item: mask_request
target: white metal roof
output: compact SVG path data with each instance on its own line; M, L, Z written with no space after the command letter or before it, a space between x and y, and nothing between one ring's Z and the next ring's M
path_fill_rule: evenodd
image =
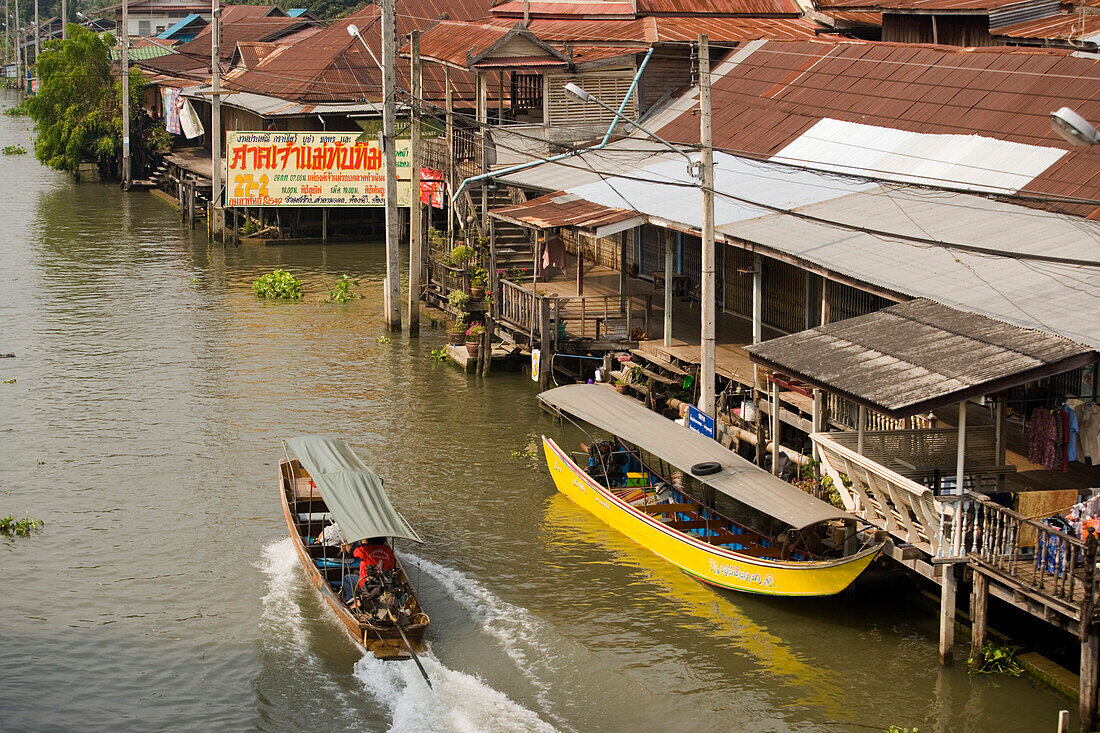
M540 164L524 170L501 176L496 179L509 185L549 192L553 192L600 180L600 175L616 174L638 168L664 159L683 160L681 156L652 140L623 139L612 143L601 149L566 158L558 162Z
M318 114L339 114L343 113L354 114L381 113L382 105L373 103L331 104L305 104L248 92L234 92L223 97L223 105L247 110L266 117L281 116L291 117ZM198 85L181 89L181 96L187 98L209 100L211 87L207 85Z
M722 234L789 254L839 274L915 297L923 297L1020 326L1042 329L1100 350L1100 268L1048 263L982 255L873 235L781 214L770 215L718 227ZM880 230L949 242L996 248L1007 253L1031 253L1086 260L1100 260L1100 223L997 202L977 196L896 187L880 188L799 208L800 213Z
M1022 189L1065 154L1066 150L1006 141L977 135L939 134L920 133L824 118L820 120L773 156L770 160L852 175L865 175L894 181L924 185L935 185L979 192L1009 194Z

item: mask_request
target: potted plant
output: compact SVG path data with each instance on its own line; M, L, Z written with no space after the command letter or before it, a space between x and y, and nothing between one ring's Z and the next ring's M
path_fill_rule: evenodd
M460 290L452 290L448 295L448 304L457 312L465 311L470 301L470 295Z
M470 260L474 253L472 248L464 244L457 244L450 252L447 257L450 266L460 269L464 268L468 260Z
M621 394L626 394L628 385L628 383L622 379L615 379L614 386L617 392Z
M470 299L476 301L482 301L485 297L486 290L489 284L489 278L487 270L479 266L475 265L471 270L470 285Z
M467 313L460 311L455 320L448 328L447 332L449 344L456 346L462 344L466 337L466 329L465 320Z
M465 343L468 354L470 358L478 358L482 337L485 331L484 325L478 323L474 323L466 330L465 337Z

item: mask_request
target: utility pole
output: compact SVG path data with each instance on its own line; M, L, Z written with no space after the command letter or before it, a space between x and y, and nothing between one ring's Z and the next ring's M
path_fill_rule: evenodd
M5 0L5 64L8 63L11 55L11 25L10 4L10 0Z
M711 99L709 45L708 37L702 33L698 38L699 48L698 52L700 100L702 199L702 258L700 299L701 303L701 370L700 409L711 417L715 417L715 298L716 292L715 261L714 200L714 174L711 117ZM666 281L666 289L671 284Z
M18 0L14 0L15 17L14 15L15 25L13 36L15 39L15 58L17 82L22 90L25 83L25 69L22 67L20 54L24 39L20 24L19 15L19 7Z
M421 275L421 265L423 260L421 188L420 181L421 152L420 127L420 98L422 94L422 75L420 53L420 32L413 29L410 40L411 51L410 74L411 95L410 106L410 161L411 171L410 194L410 226L409 243L410 249L409 272L408 323L410 334L416 337L419 333L419 299Z
M67 4L66 0L61 0L61 20L62 24L61 37L64 41L67 37L67 32L66 28L67 22Z
M383 134L386 196L385 217L386 277L384 304L386 324L390 331L401 330L399 263L399 224L397 194L397 175L395 142L396 111L395 80L396 62L396 15L395 0L382 0L382 66L383 88Z
M36 66L40 51L40 32L39 9L39 4L40 0L34 0L34 21L35 25L34 36L35 64ZM35 74L35 78L37 78L37 71Z
M211 55L212 83L211 140L212 185L211 208L209 222L211 238L224 239L224 228L222 224L222 171L221 167L222 153L221 107L220 90L220 15L221 11L220 0L212 0L212 48Z
M130 136L129 63L128 0L123 0L122 5L121 61L122 109L122 189L129 190L131 181ZM35 0L37 8L38 0Z

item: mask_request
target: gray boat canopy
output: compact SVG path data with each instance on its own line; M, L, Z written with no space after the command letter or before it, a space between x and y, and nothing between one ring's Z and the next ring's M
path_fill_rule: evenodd
M541 402L554 410L567 413L654 455L731 498L797 529L832 519L863 523L858 518L808 494L752 464L713 440L675 423L648 409L632 398L619 394L605 386L593 384L574 384L549 390L538 395ZM722 471L698 477L689 470L695 464L714 461L721 465Z
M352 450L345 441L321 436L303 436L285 440L284 444L294 453L315 483L346 540L352 542L374 537L399 537L418 542L423 542L408 523L394 508L383 488L383 482Z

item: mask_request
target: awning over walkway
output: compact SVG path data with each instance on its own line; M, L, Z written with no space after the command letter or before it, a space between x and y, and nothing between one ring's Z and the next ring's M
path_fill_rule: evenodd
M690 468L697 463L714 461L721 465L722 470L715 474L695 477L702 483L764 514L797 528L832 519L858 520L849 514L807 494L790 484L762 470L711 439L672 422L647 408L632 398L620 395L604 385L575 384L549 390L539 395L540 401L558 411L566 413L609 433L662 459L668 463L690 474Z
M300 461L315 483L345 538L352 542L373 537L400 537L419 542L423 542L408 523L394 508L383 488L382 482L351 449L345 441L321 436L304 436L283 441Z
M606 206L589 202L575 195L560 191L533 199L523 204L492 210L489 215L496 219L520 225L542 229L569 226L590 230L598 237L604 237L639 226L646 221L645 217L632 210Z
M753 362L845 397L888 416L898 419L996 392L1046 376L1057 374L1097 361L1097 354L1087 347L1061 337L1012 325L920 298L871 313L746 347Z

